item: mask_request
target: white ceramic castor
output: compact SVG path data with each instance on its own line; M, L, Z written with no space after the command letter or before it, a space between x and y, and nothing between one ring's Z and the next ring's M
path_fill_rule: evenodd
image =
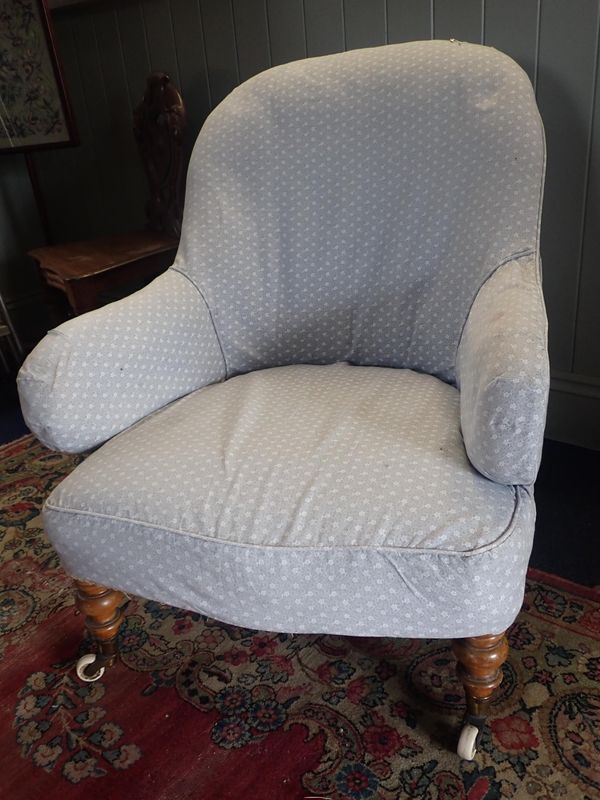
M76 670L77 675L83 682L93 682L101 678L105 671L105 667L101 667L91 676L87 675L86 668L95 662L97 658L96 654L85 654L77 661Z
M474 725L467 723L462 728L459 739L457 749L457 753L460 758L471 762L474 759L477 752L477 740L480 730Z

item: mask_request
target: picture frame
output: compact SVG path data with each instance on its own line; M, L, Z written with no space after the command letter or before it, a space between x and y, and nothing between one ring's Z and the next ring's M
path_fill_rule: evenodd
M76 128L62 72L50 16L45 0L0 0L0 153L16 153L78 144Z

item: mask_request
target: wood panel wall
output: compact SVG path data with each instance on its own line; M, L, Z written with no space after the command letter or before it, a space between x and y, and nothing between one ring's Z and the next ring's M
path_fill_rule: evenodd
M81 137L80 147L40 154L37 158L55 240L66 240L128 230L143 223L144 182L131 134L130 119L133 106L141 96L146 73L154 69L168 71L183 90L190 116L189 150L207 114L241 81L268 67L291 60L349 49L423 38L455 38L494 45L516 59L527 72L535 88L547 135L548 167L542 239L545 291L549 314L553 386L548 432L554 437L600 448L600 106L597 101L600 0L108 0L56 11L54 17L67 80ZM21 253L41 240L21 156L3 157L0 219L9 236L2 244L0 278L15 306L37 302L36 280Z

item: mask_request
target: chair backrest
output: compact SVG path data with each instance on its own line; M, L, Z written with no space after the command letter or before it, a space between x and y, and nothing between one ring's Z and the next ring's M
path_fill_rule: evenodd
M508 258L537 250L545 151L541 123L528 77L510 58L491 48L457 42L431 41L379 47L290 63L264 72L234 90L208 118L196 143L189 168L181 246L174 267L188 276L202 292L211 311L230 374L287 363L324 363L338 361L414 368L454 382L456 349L469 308L482 283Z
M186 110L180 93L166 73L154 72L148 76L143 100L133 111L133 128L148 181L149 195L146 206L147 226L149 230L179 237L183 210L183 166L182 143L187 120Z

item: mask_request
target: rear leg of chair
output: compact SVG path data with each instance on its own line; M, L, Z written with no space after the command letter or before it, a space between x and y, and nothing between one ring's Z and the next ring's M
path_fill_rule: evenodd
M87 682L98 680L104 673L106 667L113 664L117 655L117 635L124 617L123 612L127 599L123 593L91 582L76 580L76 607L85 617L85 626L97 646L97 652L86 654L78 660L76 668L78 677Z
M488 708L495 690L502 683L502 666L508 655L509 648L505 633L499 633L453 640L452 648L458 662L457 674L465 689L467 710L457 749L458 754L462 759L473 760L477 751L477 744L484 726Z

